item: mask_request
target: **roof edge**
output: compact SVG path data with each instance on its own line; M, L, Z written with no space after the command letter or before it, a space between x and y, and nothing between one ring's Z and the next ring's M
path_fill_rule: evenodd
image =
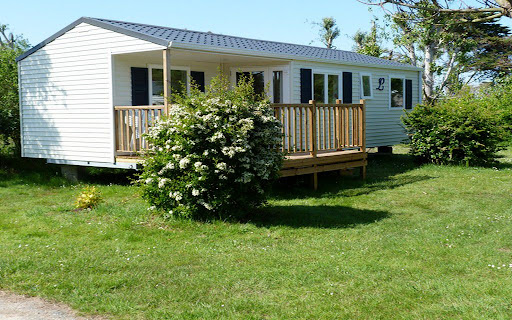
M244 55L260 57L284 59L287 60L294 60L315 62L336 64L375 68L399 70L418 71L422 71L422 68L413 65L402 63L399 65L393 65L377 64L339 60L335 60L309 57L297 55L281 54L271 53L259 51L227 48L216 46L204 45L176 42L172 42L172 47L176 49L188 50L205 52L220 53Z
M41 42L23 53L17 57L16 57L15 61L18 62L24 59L33 53L37 51L53 41L78 25L82 23L86 23L94 26L103 28L111 31L120 33L167 47L169 46L170 42L154 37L148 35L144 35L137 32L128 30L123 28L113 26L107 23L96 20L91 18L85 17L81 17Z

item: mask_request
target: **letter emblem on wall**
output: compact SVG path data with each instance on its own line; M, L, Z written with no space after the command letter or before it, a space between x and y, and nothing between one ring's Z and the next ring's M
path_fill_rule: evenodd
M380 91L383 91L384 89L385 78L379 78L378 83L379 84L377 88L376 89Z

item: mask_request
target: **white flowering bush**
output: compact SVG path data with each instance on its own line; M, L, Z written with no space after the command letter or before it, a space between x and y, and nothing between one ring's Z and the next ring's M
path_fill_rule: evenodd
M233 89L229 89L229 82L222 76L213 79L206 93L202 93L194 88L189 96L175 96L168 115L157 122L146 136L152 148L143 153L142 172L139 177L139 184L142 188L143 196L149 203L152 209L164 210L170 216L197 218L221 218L234 216L246 210L262 204L271 184L277 177L282 163L283 155L279 150L281 139L281 124L274 116L268 100L255 94L250 79L243 80Z

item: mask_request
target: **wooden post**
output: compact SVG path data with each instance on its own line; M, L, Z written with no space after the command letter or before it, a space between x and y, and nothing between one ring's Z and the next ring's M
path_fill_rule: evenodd
M342 125L342 108L343 107L340 106L336 107L337 112L336 113L336 117L335 121L337 130L335 134L336 136L336 149L338 150L342 150L341 146L342 144L341 138L342 136L342 130L343 126ZM336 99L336 103L337 105L341 105L342 104L342 100L340 99Z
M168 48L163 50L163 64L164 98L164 109L165 115L168 115L170 101L169 101L171 94L171 71L170 48Z
M315 159L317 156L317 131L316 122L317 124L316 117L316 104L315 100L310 100L309 103L311 106L310 108L311 112L311 116L312 118L310 130L311 135L311 148L310 153Z
M361 141L361 147L362 151L366 152L366 116L365 118L366 110L366 102L363 98L362 100L361 98L360 103L362 105L360 119L360 123L361 131L360 129L361 135L360 137Z
M316 104L315 100L311 100L309 101L311 112L312 118L310 131L311 135L311 140L312 142L310 154L315 158L317 157L317 138L316 117ZM314 190L318 190L318 173L314 171L312 178L312 182ZM316 167L316 165L313 166Z
M364 159L365 163L364 163L362 168L361 169L361 175L362 179L366 179L366 162L367 158L366 147L366 102L363 98L362 100L361 98L360 103L362 105L360 118L361 134L360 138L361 140L361 151L364 152Z

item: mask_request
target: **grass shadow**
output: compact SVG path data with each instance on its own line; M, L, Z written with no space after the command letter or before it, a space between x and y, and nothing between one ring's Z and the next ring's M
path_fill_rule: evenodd
M61 174L61 165L47 164L45 159L25 158L0 153L0 187L5 187L9 185L22 184L35 184L50 187L59 187L63 185L72 185L73 183L66 180ZM86 167L78 167L79 173L79 183L87 183L103 185L115 184L120 185L129 185L135 177L136 171L132 170Z
M260 209L247 216L242 222L254 224L259 227L266 227L285 226L295 228L323 228L328 229L351 228L360 225L370 224L389 217L389 213L383 211L365 210L350 207L340 206L312 206L295 205L291 206L268 206Z
M273 194L273 198L277 200L285 200L309 197L326 197L355 196L367 194L381 190L391 189L418 182L436 178L428 175L410 175L404 174L416 169L422 165L416 161L414 157L407 154L369 154L366 181L360 178L358 169L355 169L353 175L345 176L340 176L339 172L325 172L319 174L319 189L316 191L312 190L310 182L310 175L299 176L282 179L276 184Z
M120 185L130 185L136 178L137 171L133 170L124 169L102 168L86 167L81 169L80 176L80 181L96 184L105 185L113 184Z

